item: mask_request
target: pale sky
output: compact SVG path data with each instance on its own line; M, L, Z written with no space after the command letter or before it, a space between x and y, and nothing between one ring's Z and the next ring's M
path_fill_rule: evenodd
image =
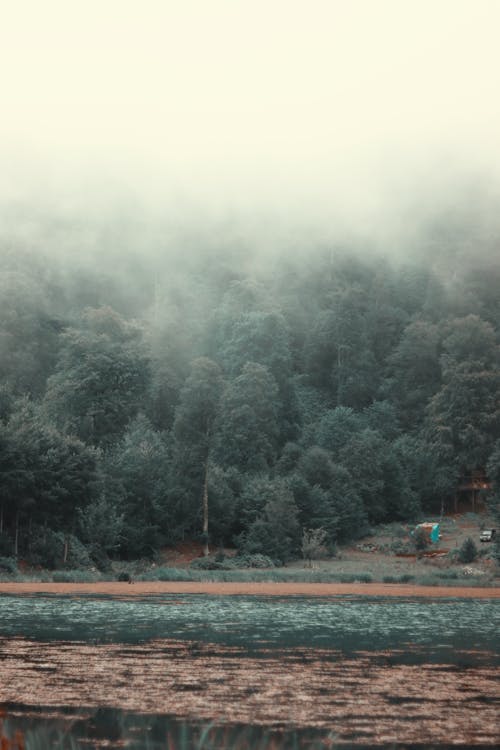
M412 175L417 180L435 167L436 179L472 168L500 174L500 0L0 0L0 194L17 195L33 184L39 190L103 183L120 189L123 185L147 196L167 189L201 200L248 206L289 196L296 202L327 203L335 195L358 197L361 184L375 187L382 182L395 192Z

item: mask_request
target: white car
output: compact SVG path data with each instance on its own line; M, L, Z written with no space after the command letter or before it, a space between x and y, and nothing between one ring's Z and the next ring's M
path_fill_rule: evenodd
M484 529L480 534L480 541L483 542L489 542L493 540L496 534L496 530L494 529Z

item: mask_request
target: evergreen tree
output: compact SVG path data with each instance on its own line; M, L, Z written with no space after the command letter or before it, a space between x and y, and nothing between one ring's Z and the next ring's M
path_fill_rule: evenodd
M105 447L114 443L121 435L128 422L139 410L145 395L149 377L148 360L141 342L141 330L134 325L128 323L110 308L86 309L82 316L80 328L68 328L61 335L61 346L55 373L49 378L45 402L49 414L66 431L93 445Z
M201 496L202 521L202 532L204 540L204 553L208 556L209 512L208 498L209 478L209 460L213 450L214 438L214 425L219 409L219 404L223 387L222 373L218 365L208 358L200 358L193 361L191 372L182 388L174 422L173 431L175 440L174 479L178 486L190 489L195 496Z
M275 380L266 367L249 361L243 368L241 374L226 387L222 399L217 424L217 443L216 452L217 460L224 466L233 466L241 472L256 471L267 471L274 465L277 456L279 432L278 409L278 387Z
M250 554L262 553L284 564L298 553L300 540L300 528L297 518L297 510L292 493L286 482L282 480L276 480L269 483L262 512L253 522L246 533L240 537L240 548L242 552Z
M108 515L110 519L114 519L115 531L113 537L121 539L120 549L128 557L152 556L168 533L168 528L171 518L168 501L169 459L168 450L162 435L154 430L148 419L143 415L138 415L129 425L122 439L105 457L104 468L109 477L101 493L100 504L95 510L92 520L98 520L99 515ZM87 530L91 518L87 515Z

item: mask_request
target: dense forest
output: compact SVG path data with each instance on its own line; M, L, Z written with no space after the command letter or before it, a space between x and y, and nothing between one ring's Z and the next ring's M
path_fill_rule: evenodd
M367 245L294 247L271 254L253 255L246 242L218 243L211 237L152 255L133 248L134 237L104 232L92 254L77 255L81 226L65 228L69 252L51 252L50 244L57 231L49 225L34 248L28 238L3 243L0 259L0 556L15 556L43 566L95 564L104 567L108 558L154 557L160 549L184 539L203 540L213 551L223 544L285 562L299 553L303 529L325 529L329 546L362 537L372 526L389 521L412 522L451 503L462 473L484 469L496 488L500 486L500 266L490 247L455 245L441 225L423 250L388 254Z

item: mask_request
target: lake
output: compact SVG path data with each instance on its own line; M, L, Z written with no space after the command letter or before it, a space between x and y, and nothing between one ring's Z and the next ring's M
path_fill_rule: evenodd
M498 687L500 601L492 599L419 599L370 597L210 596L195 594L139 597L45 596L0 596L0 731L14 749L16 738L27 747L107 747L201 749L368 747L492 747L500 741L498 722L500 695Z

